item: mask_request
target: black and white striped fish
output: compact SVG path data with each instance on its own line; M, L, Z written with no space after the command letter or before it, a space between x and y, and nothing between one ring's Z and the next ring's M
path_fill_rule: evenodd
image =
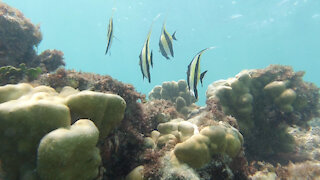
M107 41L107 45L106 49L105 54L107 54L109 50L112 43L113 37L113 18L112 16L109 20L108 28Z
M144 44L140 54L139 57L139 63L143 77L143 80L145 76L149 83L151 82L150 69L150 64L152 68L153 67L152 54L152 50L150 54L149 44L151 32L151 27L150 29L147 38Z
M197 85L200 79L200 81L202 85L202 80L207 71L207 70L201 73L200 72L200 60L202 53L206 51L207 50L215 48L216 47L210 47L200 51L192 60L188 66L187 77L188 88L190 93L197 99L198 99Z
M173 33L172 36L167 32L165 27L165 23L163 23L162 31L161 34L159 42L160 51L163 56L167 59L169 59L169 55L170 56L174 57L173 44L173 40L176 40L175 34L176 32Z

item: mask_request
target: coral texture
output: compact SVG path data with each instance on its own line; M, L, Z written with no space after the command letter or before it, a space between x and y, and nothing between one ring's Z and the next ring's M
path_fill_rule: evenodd
M236 167L232 164L239 164L243 168L245 165L241 162L243 157L242 150L243 138L239 131L225 122L218 122L213 118L212 113L207 109L187 120L184 120L180 118L171 120L167 122L160 123L155 130L150 133L150 137L145 137L144 146L147 150L143 156L146 158L143 164L144 168L144 177L148 179L209 179L231 177L244 177L241 168ZM216 170L211 174L209 173L212 168Z
M319 106L319 89L313 84L302 81L303 72L299 72L295 73L290 67L276 65L270 66L265 69L251 70L245 70L239 73L235 78L231 78L227 80L221 80L209 85L207 92L208 104L212 101L218 102L224 112L228 115L232 115L237 119L241 132L244 134L246 150L251 157L257 156L263 159L271 159L280 153L289 152L294 150L294 140L292 136L287 133L287 126L295 124L304 127L308 127L307 122L314 117L319 116L318 110Z
M37 170L41 179L46 180L63 180L67 179L90 180L97 177L101 160L99 150L96 146L99 136L99 132L93 122L89 120L81 119L74 123L70 128L71 129L61 128L57 129L49 133L42 138L38 149Z
M220 125L206 127L200 131L200 134L193 135L193 136L184 142L176 145L174 149L174 153L178 160L186 163L192 167L197 168L203 167L205 164L209 163L214 155L225 154L229 155L232 158L236 157L240 152L243 142L243 138L241 134L234 128L229 125L221 123Z
M39 79L32 83L46 85L55 88L58 92L65 86L69 86L81 90L85 90L89 89L95 91L117 94L123 98L126 102L127 107L124 114L124 117L117 129L117 131L113 131L100 145L103 164L106 169L104 175L106 178L113 179L126 176L130 171L130 170L139 165L140 161L137 155L142 153L144 151L143 146L143 138L141 134L149 133L157 125L153 125L151 119L158 114L162 113L162 108L157 113L149 114L145 113L143 104L139 102L145 102L145 96L135 91L135 88L131 85L122 83L108 76L104 76L90 73L85 73L59 68L55 73L45 74L41 75ZM152 109L156 109L151 107L150 107Z
M173 81L169 82L164 82L163 81L162 86L155 86L151 92L149 94L149 98L150 100L159 99L163 99L168 100L175 104L177 110L186 116L189 112L188 106L197 101L196 100L189 92L187 86L187 82L184 80L180 80L177 82Z
M4 171L9 179L22 179L31 174L36 167L36 158L37 150L40 140L43 136L51 131L61 127L68 128L71 124L71 120L75 121L82 118L89 118L96 124L101 134L99 138L102 140L109 134L111 129L115 127L122 120L125 108L125 101L118 95L87 91L80 92L70 87L66 87L59 93L50 87L46 86L39 86L34 88L28 84L19 84L15 85L8 85L0 87L0 157Z

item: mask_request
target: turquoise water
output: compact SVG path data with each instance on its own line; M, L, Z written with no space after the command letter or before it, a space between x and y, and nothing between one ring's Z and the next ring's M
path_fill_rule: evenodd
M227 1L209 0L194 1L190 0L99 0L57 0L53 1L45 0L2 0L6 3L20 10L35 24L40 24L43 39L38 48L39 53L47 49L57 49L63 51L65 56L66 68L109 75L123 82L133 84L139 92L148 94L154 86L166 81L186 79L187 66L195 55L202 49L211 46L216 46L217 48L204 53L201 60L201 71L209 70L204 79L204 86L198 85L199 97L199 105L204 105L206 87L214 81L231 77L244 69L263 68L271 64L291 65L295 71L302 70L306 71L305 80L313 82L320 86L319 70L320 64L320 0L264 0ZM154 53L154 67L151 71L151 85L145 78L143 82L139 64L139 55L153 20L152 32L150 42L150 47ZM165 19L167 31L172 34L175 30L178 41L173 42L175 57L168 61L160 54L158 44L162 25ZM113 10L114 34L116 36L110 49L111 55L105 55L107 26Z

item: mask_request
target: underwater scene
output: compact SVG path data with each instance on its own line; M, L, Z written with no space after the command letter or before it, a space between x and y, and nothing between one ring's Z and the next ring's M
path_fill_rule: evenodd
M283 180L315 180L320 179L320 21L320 0L245 0L204 0L198 1L182 0L80 0L76 1L66 0L0 0L0 180Z

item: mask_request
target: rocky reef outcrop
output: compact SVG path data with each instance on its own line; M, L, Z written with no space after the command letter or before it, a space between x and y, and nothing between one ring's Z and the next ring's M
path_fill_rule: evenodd
M287 128L292 125L296 125L306 128L308 127L308 121L315 117L319 117L319 88L311 83L304 82L302 78L304 73L302 72L294 72L291 67L274 65L264 69L246 70L239 73L235 78L231 78L227 80L222 80L212 83L207 89L208 107L213 103L219 104L224 113L235 117L240 127L240 132L244 135L245 141L245 145L248 156L257 159L265 160L274 158L282 153L294 152L295 146L294 138L287 132Z
M54 71L59 67L65 65L63 58L63 52L58 50L47 50L38 55L36 49L42 39L42 35L40 30L40 26L32 24L30 20L24 17L23 13L16 9L11 7L4 3L0 2L0 69L0 85L4 85L8 83L13 83L26 82L30 80L34 80L40 74Z

